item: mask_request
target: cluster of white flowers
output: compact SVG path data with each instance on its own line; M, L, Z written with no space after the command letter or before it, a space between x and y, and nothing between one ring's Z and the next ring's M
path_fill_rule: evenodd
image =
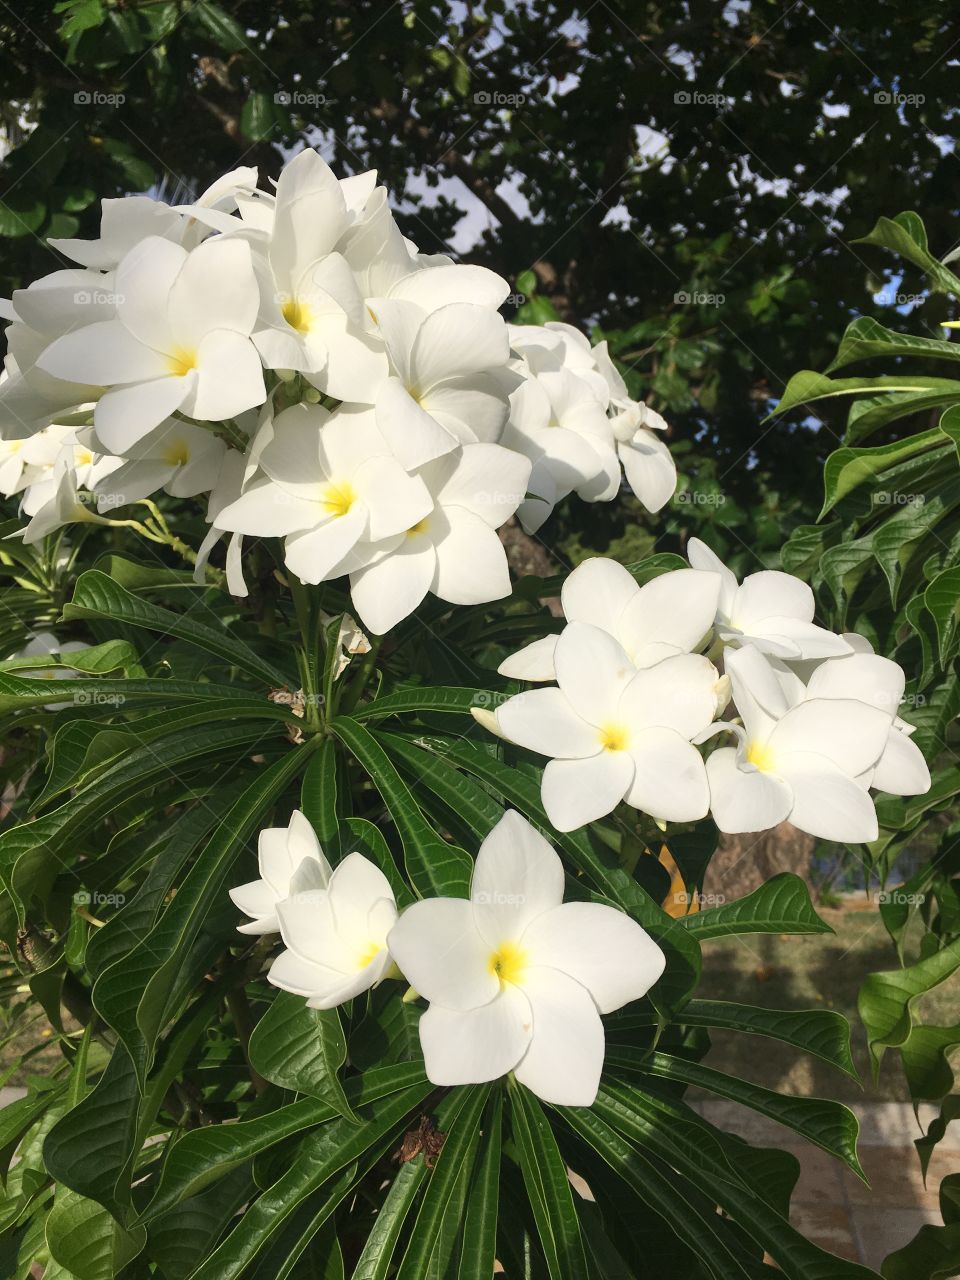
M588 501L611 500L621 488L621 461L630 485L650 510L660 509L675 489L676 474L668 451L650 429L666 426L648 407L631 400L606 351L568 326L508 327L498 310L509 294L508 282L486 269L420 253L399 231L374 171L339 180L316 152L307 148L285 167L272 193L257 189L257 170L242 167L224 176L193 204L171 207L145 197L103 201L100 238L50 242L79 267L53 272L0 304L9 350L0 386L0 489L11 494L30 486L23 508L30 542L73 520L105 520L106 512L163 491L182 498L206 496L210 532L198 551L200 573L218 540L228 534L227 581L234 594L243 595L242 538L282 538L286 566L307 584L348 575L356 611L367 629L381 634L414 610L429 591L454 604L484 603L510 594L506 557L496 530L517 511L527 530L537 529L559 499L574 491ZM64 446L44 459L46 488L34 490L29 468L15 459L52 431Z
M305 816L295 810L288 828L263 830L259 844L260 879L230 891L235 904L252 919L240 932L264 934L280 930L285 948L273 962L267 977L274 985L304 997L309 1008L331 1009L390 977L403 977L430 1005L419 1021L419 1032L428 1078L438 1086L488 1082L510 1073L546 1101L560 1105L590 1105L596 1096L604 1059L605 1041L601 1016L645 995L666 966L662 951L636 922L613 907L591 902L563 903L564 873L560 859L544 838L521 815L508 810L482 843L476 860L469 899L426 898L400 912L383 871L355 851L331 869Z
M873 653L862 636L834 634L814 624L814 598L809 586L789 574L766 570L738 580L702 542L690 540L690 568L668 572L640 587L624 567L602 557L584 562L564 582L561 598L566 624L562 632L533 642L500 665L502 675L555 685L515 694L492 713L475 708L475 718L502 737L549 758L542 780L542 801L555 828L568 831L606 816L622 801L660 821L696 821L710 812L722 832L759 832L786 820L814 836L848 843L876 840L879 830L870 788L902 796L929 790L930 773L899 712L906 680L899 664ZM715 748L705 760L697 747L723 732L735 736L736 746ZM718 719L731 698L736 718Z

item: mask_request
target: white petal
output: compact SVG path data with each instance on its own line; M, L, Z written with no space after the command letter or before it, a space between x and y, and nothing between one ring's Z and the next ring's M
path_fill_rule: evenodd
M751 625L753 633L746 638L773 653L788 657L798 655L806 659L823 658L850 654L850 646L843 638L813 623L783 616L772 616Z
M528 1000L520 989L509 985L488 1004L466 1011L455 1011L433 1004L422 1016L418 1025L427 1076L433 1084L445 1086L485 1082L500 1078L515 1067L530 1043L532 1032L532 1017Z
M427 488L420 477L408 475L394 457L384 454L370 458L355 471L351 483L363 501L369 513L369 537L373 542L405 532L428 516L434 505Z
M468 303L453 303L439 308L427 316L419 328L411 353L411 372L416 385L424 392L453 376L466 376L506 365L509 355L509 343L506 325L502 317L495 311Z
M568 700L559 689L547 688L525 691L509 699L496 709L497 722L504 736L521 746L547 756L575 759L597 754L601 749L601 742L596 728L585 721L574 711Z
M738 582L736 576L703 541L696 538L690 538L687 544L687 554L689 562L694 569L718 573L721 578L721 589L719 603L719 609L725 617L729 617L738 588Z
M477 374L470 377L456 378L433 387L421 397L422 407L442 426L464 444L478 442L496 443L500 439L509 408L507 398L490 375Z
M505 550L496 533L480 516L462 508L450 507L443 511L447 526L445 535L436 541L436 566L430 589L440 598L453 604L472 605L502 599L511 593L510 573Z
M331 868L321 848L313 826L301 810L294 809L288 824L286 841L291 867L296 868L306 857L317 863L329 879Z
M600 628L585 623L575 622L569 624L561 634L556 648L555 661L558 684L573 708L583 719L594 725L601 725L616 718L621 696L637 672L618 641Z
M796 827L820 838L846 843L870 842L878 837L878 827L873 800L860 784L845 774L824 756L797 752L790 756L784 767L793 795L793 804L787 819Z
M118 383L130 383L165 377L171 372L168 363L163 356L134 337L115 319L84 326L57 339L40 354L37 363L38 368L58 378L81 383L107 386Z
M696 748L674 730L666 728L647 728L637 734L630 751L635 767L633 781L625 797L628 804L658 819L681 822L698 820L706 815L709 805L709 790L703 760Z
M786 713L788 706L783 689L770 663L754 646L747 646L738 650L727 648L724 652L725 671L731 680L734 702L743 721L747 736L752 741L767 741L779 718Z
M241 885L229 890L229 897L241 911L255 920L262 917L273 918L276 901L276 895L270 886L261 879ZM278 929L278 925L274 919L273 930ZM267 928L262 928L263 932L271 931Z
M625 609L638 596L640 589L636 581L627 569L612 559L596 557L586 560L576 567L563 584L560 597L567 622L582 622L591 624L619 637L619 623Z
M305 583L316 584L332 576L340 563L356 544L363 534L367 520L366 510L358 502L342 515L335 516L311 528L288 535L284 549L284 559L288 567Z
M923 754L915 743L899 729L891 727L885 748L870 782L871 787L895 795L914 795L927 793L931 785L930 773Z
M852 699L829 699L819 698L806 701L791 709L776 726L768 741L774 769L786 777L790 777L779 759L795 752L813 752L830 760L851 777L874 768L885 748L892 717L885 712Z
M277 913L284 942L291 951L304 960L336 970L345 975L351 975L357 971L357 962L360 951L353 938L343 939L339 935L328 892L320 891L281 900L277 905Z
M550 634L532 642L503 661L498 668L499 673L509 678L532 681L551 681L555 679L555 666L554 659L558 635Z
M630 441L618 443L617 450L628 484L643 506L651 513L657 513L670 499L677 488L677 476L676 465L667 446L649 431L641 429L637 431Z
M507 810L480 845L471 885L471 898L476 926L490 945L495 948L505 941L517 941L533 921L545 912L551 911L563 902L564 874L560 858L544 837L524 818L513 810Z
M621 615L618 634L628 652L635 662L649 645L667 644L683 652L689 652L696 648L712 628L720 593L721 581L719 575L691 569L682 569L663 574L640 587Z
M428 268L411 273L391 288L391 297L415 303L428 312L448 304L468 302L494 309L498 309L511 291L508 282L492 271L480 266L454 264Z
M500 983L490 964L491 948L477 929L473 907L467 900L448 898L430 898L418 902L404 910L388 936L389 950L410 985L429 1001L451 1009L472 1009L488 1003L499 993Z
M269 480L263 480L252 485L232 503L227 504L216 516L217 527L225 531L246 533L262 537L281 536L312 527L318 518L318 504L295 497Z
M383 383L376 400L376 420L391 448L404 467L410 470L451 451L457 446L458 439L419 406L399 380L391 377Z
M465 445L459 452L430 464L426 470L431 476L429 481L441 505L461 507L479 516L493 529L499 528L515 511L524 497L531 470L530 460L522 454L495 444L478 443ZM436 470L444 475L438 488L433 486L432 473Z
M665 954L643 928L623 912L603 904L587 902L570 902L540 915L525 932L523 941L533 964L550 966L570 976L587 989L601 1013L609 1013L644 995L660 977L665 967Z
M347 977L344 973L337 969L310 961L290 950L283 950L274 961L268 973L268 980L274 985L302 996L309 997L316 993L339 989Z
M710 806L715 823L721 831L728 833L755 832L768 830L787 818L793 801L791 789L783 780L770 773L760 771L749 765L742 767L738 762L738 751L734 748L722 748L713 752L707 761L706 768L710 786Z
M168 352L174 340L168 320L168 300L175 281L188 255L181 246L159 236L148 236L133 247L118 264L115 279L118 316L124 325L137 339L159 351Z
M357 851L347 855L338 865L331 876L328 889L331 910L340 938L354 942L361 953L375 943L386 945L386 936L396 919L396 910L393 892L382 870ZM382 909L385 902L389 910Z
M225 330L247 335L251 334L259 308L259 292L253 270L250 246L238 238L215 237L206 241L190 252L178 275L170 293L168 314L171 328L177 342L187 348L199 346L204 338L214 330Z
M406 537L400 547L374 564L351 573L350 578L351 599L365 629L379 635L388 631L414 611L427 593L435 571L436 553L432 544L426 538Z
M94 414L94 421L97 437L111 452L122 454L125 448L141 439L175 412L190 397L197 375L192 371L184 377L167 377L128 386L114 388L104 394L97 403Z
M861 653L822 662L811 674L807 687L807 697L812 698L851 698L865 702L895 715L903 698L905 683L905 673L897 663L875 654Z
M603 1065L605 1045L603 1026L596 1006L587 990L567 974L552 969L535 967L524 974L523 990L529 1001L533 1017L533 1037L526 1053L515 1070L516 1079L543 1100L555 1105L574 1106L590 1106L596 1097Z
M764 571L746 576L737 592L733 605L731 620L735 626L749 633L753 625L771 617L784 618L788 617L805 622L812 622L815 609L815 603L813 593L809 585L791 575L778 571Z
M209 333L202 339L197 352L197 390L191 406L185 409L189 416L202 420L217 421L232 417L262 404L266 396L260 357L250 340L240 334L221 329Z
M685 653L670 657L635 674L621 696L616 718L635 731L651 727L668 727L690 740L710 724L716 712L716 684L719 677L714 665L703 655Z
M541 798L548 817L558 831L570 831L607 816L630 790L634 775L634 762L628 753L623 751L602 751L591 758L575 760L553 759L544 769L541 788Z

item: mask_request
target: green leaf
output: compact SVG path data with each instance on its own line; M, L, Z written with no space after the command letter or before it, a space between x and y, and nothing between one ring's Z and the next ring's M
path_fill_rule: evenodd
M359 708L354 714L354 719L359 721L416 711L456 714L469 717L473 706L491 709L506 699L508 695L478 688L411 686L381 697Z
M141 1217L143 1221L151 1221L251 1159L259 1153L296 1134L336 1118L337 1112L329 1103L310 1098L290 1104L267 1114L228 1125L213 1125L189 1132L174 1142L166 1157L156 1193ZM406 1063L372 1070L346 1081L345 1090L352 1108L363 1108L392 1094L426 1083L422 1064Z
M838 1068L855 1079L858 1075L850 1049L850 1027L846 1018L831 1010L821 1009L786 1011L720 1001L694 999L684 1006L681 1020L685 1025L728 1029L775 1039L791 1044Z
M24 678L0 672L0 714L50 703L73 702L78 706L114 703L119 707L144 699L161 699L169 703L179 699L187 700L220 701L230 698L238 701L250 698L250 692L240 687L165 679L65 679L57 681Z
M230 52L238 52L248 48L243 29L239 23L218 5L206 0L202 0L191 9L192 16L196 17L223 50Z
M444 1113L438 1122L445 1138L432 1170L396 1280L421 1280L435 1264L437 1250L447 1251L456 1240L456 1232L460 1224L460 1203L466 1196L460 1188L470 1177L478 1148L480 1119L492 1086L472 1086L458 1088L444 1100Z
M934 289L960 297L960 281L929 252L925 228L919 215L911 210L897 214L894 218L880 217L869 234L853 242L875 245L889 249L921 268L928 277Z
M245 102L241 111L240 128L244 136L255 142L275 140L274 135L282 136L284 131L290 127L289 115L278 101L276 95L263 92L253 92Z
M805 881L790 873L781 873L772 877L757 889L742 899L682 917L681 924L699 940L759 933L792 933L796 934L829 933L834 931L815 913Z
M272 686L296 685L293 676L274 667L228 632L214 629L197 621L189 614L179 614L151 603L121 587L105 574L97 570L88 570L79 576L72 600L63 608L64 619L92 618L118 622L176 637L202 648L258 680Z
M364 1243L362 1251L350 1280L387 1280L399 1236L428 1172L424 1157L420 1155L402 1164L387 1193Z
M960 394L960 383L950 379L908 374L867 378L833 379L817 371L803 370L791 377L778 404L770 416L777 416L799 406L824 399L881 392L902 392L928 396L937 395L956 400Z
M783 1095L759 1085L739 1079L687 1059L660 1052L645 1053L639 1050L613 1048L608 1051L606 1059L608 1065L700 1088L739 1103L793 1130L846 1163L851 1170L866 1182L856 1149L859 1126L855 1114L840 1103L822 1099Z
M82 1197L65 1186L57 1189L54 1206L46 1220L46 1239L52 1258L79 1280L113 1280L131 1260L141 1252L146 1240L146 1233L141 1226L126 1232L99 1203Z
M495 1269L501 1158L502 1090L496 1089L490 1098L484 1117L479 1157L467 1200L458 1280L489 1280Z
M365 1155L371 1147L389 1145L401 1126L434 1086L424 1083L391 1095L365 1108L360 1125L341 1118L324 1125L303 1141L289 1170L255 1200L228 1236L194 1273L192 1280L235 1280L266 1246L305 1199L318 1193L332 1177ZM314 1221L318 1227L350 1190L354 1178L336 1180L315 1199L316 1211Z
M900 1048L901 1059L914 1104L924 1101L937 1101L950 1092L954 1084L954 1074L948 1055L960 1042L960 1024L947 1027L923 1025L914 1026Z
M588 1280L589 1273L580 1226L565 1165L549 1123L539 1103L525 1087L511 1080L510 1093L512 1130L519 1152L524 1181L533 1211L551 1280Z
M886 329L871 317L860 317L850 324L843 335L837 355L828 367L829 372L858 360L875 357L916 357L960 361L960 345L940 339L923 338Z
M960 965L960 939L916 964L904 969L869 974L861 987L858 999L858 1010L868 1036L868 1044L875 1075L878 1071L886 1048L902 1046L912 1030L910 1007L913 1000L949 978Z
M248 1054L251 1065L265 1079L283 1088L303 1093L326 1103L338 1114L352 1120L356 1117L348 1102L338 1073L347 1058L347 1049L337 1009L321 1010L308 1008L303 997L280 991L250 1035Z
M333 738L324 739L308 765L302 784L301 808L315 830L320 845L331 864L336 864L341 854L341 841L337 805L336 747Z
M856 448L844 447L829 454L824 467L824 503L818 518L822 519L842 499L862 485L868 483L890 467L904 460L925 452L943 449L943 434L938 427L894 443L870 448Z
M757 1191L757 1175L750 1147L742 1149L752 1162L738 1168L738 1147L712 1140L715 1131L681 1104L621 1085L602 1086L592 1112L642 1149L656 1156L715 1200L759 1246L763 1247L791 1280L875 1280L875 1275L864 1267L836 1258L802 1237ZM570 1112L576 1117L585 1113L578 1110Z
M920 1161L922 1173L926 1181L930 1161L935 1148L946 1135L947 1129L951 1123L960 1119L960 1092L944 1098L939 1113L930 1123L924 1136L914 1141Z
M956 652L960 638L960 566L954 566L946 569L930 581L923 593L924 605L932 615L937 629L941 665L945 667Z
M467 897L473 868L473 859L462 849L446 844L426 821L416 801L382 747L363 726L345 717L337 717L331 724L331 728L354 755L373 782L391 813L403 843L407 871L414 888L421 895Z

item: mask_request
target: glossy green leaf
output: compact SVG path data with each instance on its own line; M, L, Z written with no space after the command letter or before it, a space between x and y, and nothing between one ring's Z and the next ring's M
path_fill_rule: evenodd
M874 1072L878 1071L885 1050L889 1047L899 1047L905 1042L912 1028L910 1007L914 999L949 978L960 966L960 939L917 963L904 969L869 974L861 987L858 999L859 1014L866 1030Z
M254 1030L249 1040L248 1055L252 1066L265 1079L286 1089L307 1094L330 1105L337 1114L355 1120L338 1074L347 1057L347 1047L337 1009L321 1010L308 1008L303 997L280 990Z
M699 940L759 933L792 933L796 934L829 933L833 930L815 913L805 881L790 873L781 873L772 877L752 893L741 899L682 917L682 925Z

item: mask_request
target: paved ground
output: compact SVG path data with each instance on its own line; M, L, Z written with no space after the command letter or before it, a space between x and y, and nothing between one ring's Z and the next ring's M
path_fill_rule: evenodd
M939 1182L947 1173L960 1170L960 1125L953 1123L932 1157L925 1188L913 1142L921 1134L911 1106L898 1103L850 1104L861 1123L859 1157L871 1186L866 1186L838 1161L777 1124L729 1102L707 1100L694 1104L708 1120L756 1145L775 1145L792 1151L801 1162L801 1175L791 1203L791 1221L800 1231L829 1251L878 1269L884 1257L909 1242L924 1223L942 1224L938 1204ZM921 1108L921 1118L925 1128L937 1109Z

